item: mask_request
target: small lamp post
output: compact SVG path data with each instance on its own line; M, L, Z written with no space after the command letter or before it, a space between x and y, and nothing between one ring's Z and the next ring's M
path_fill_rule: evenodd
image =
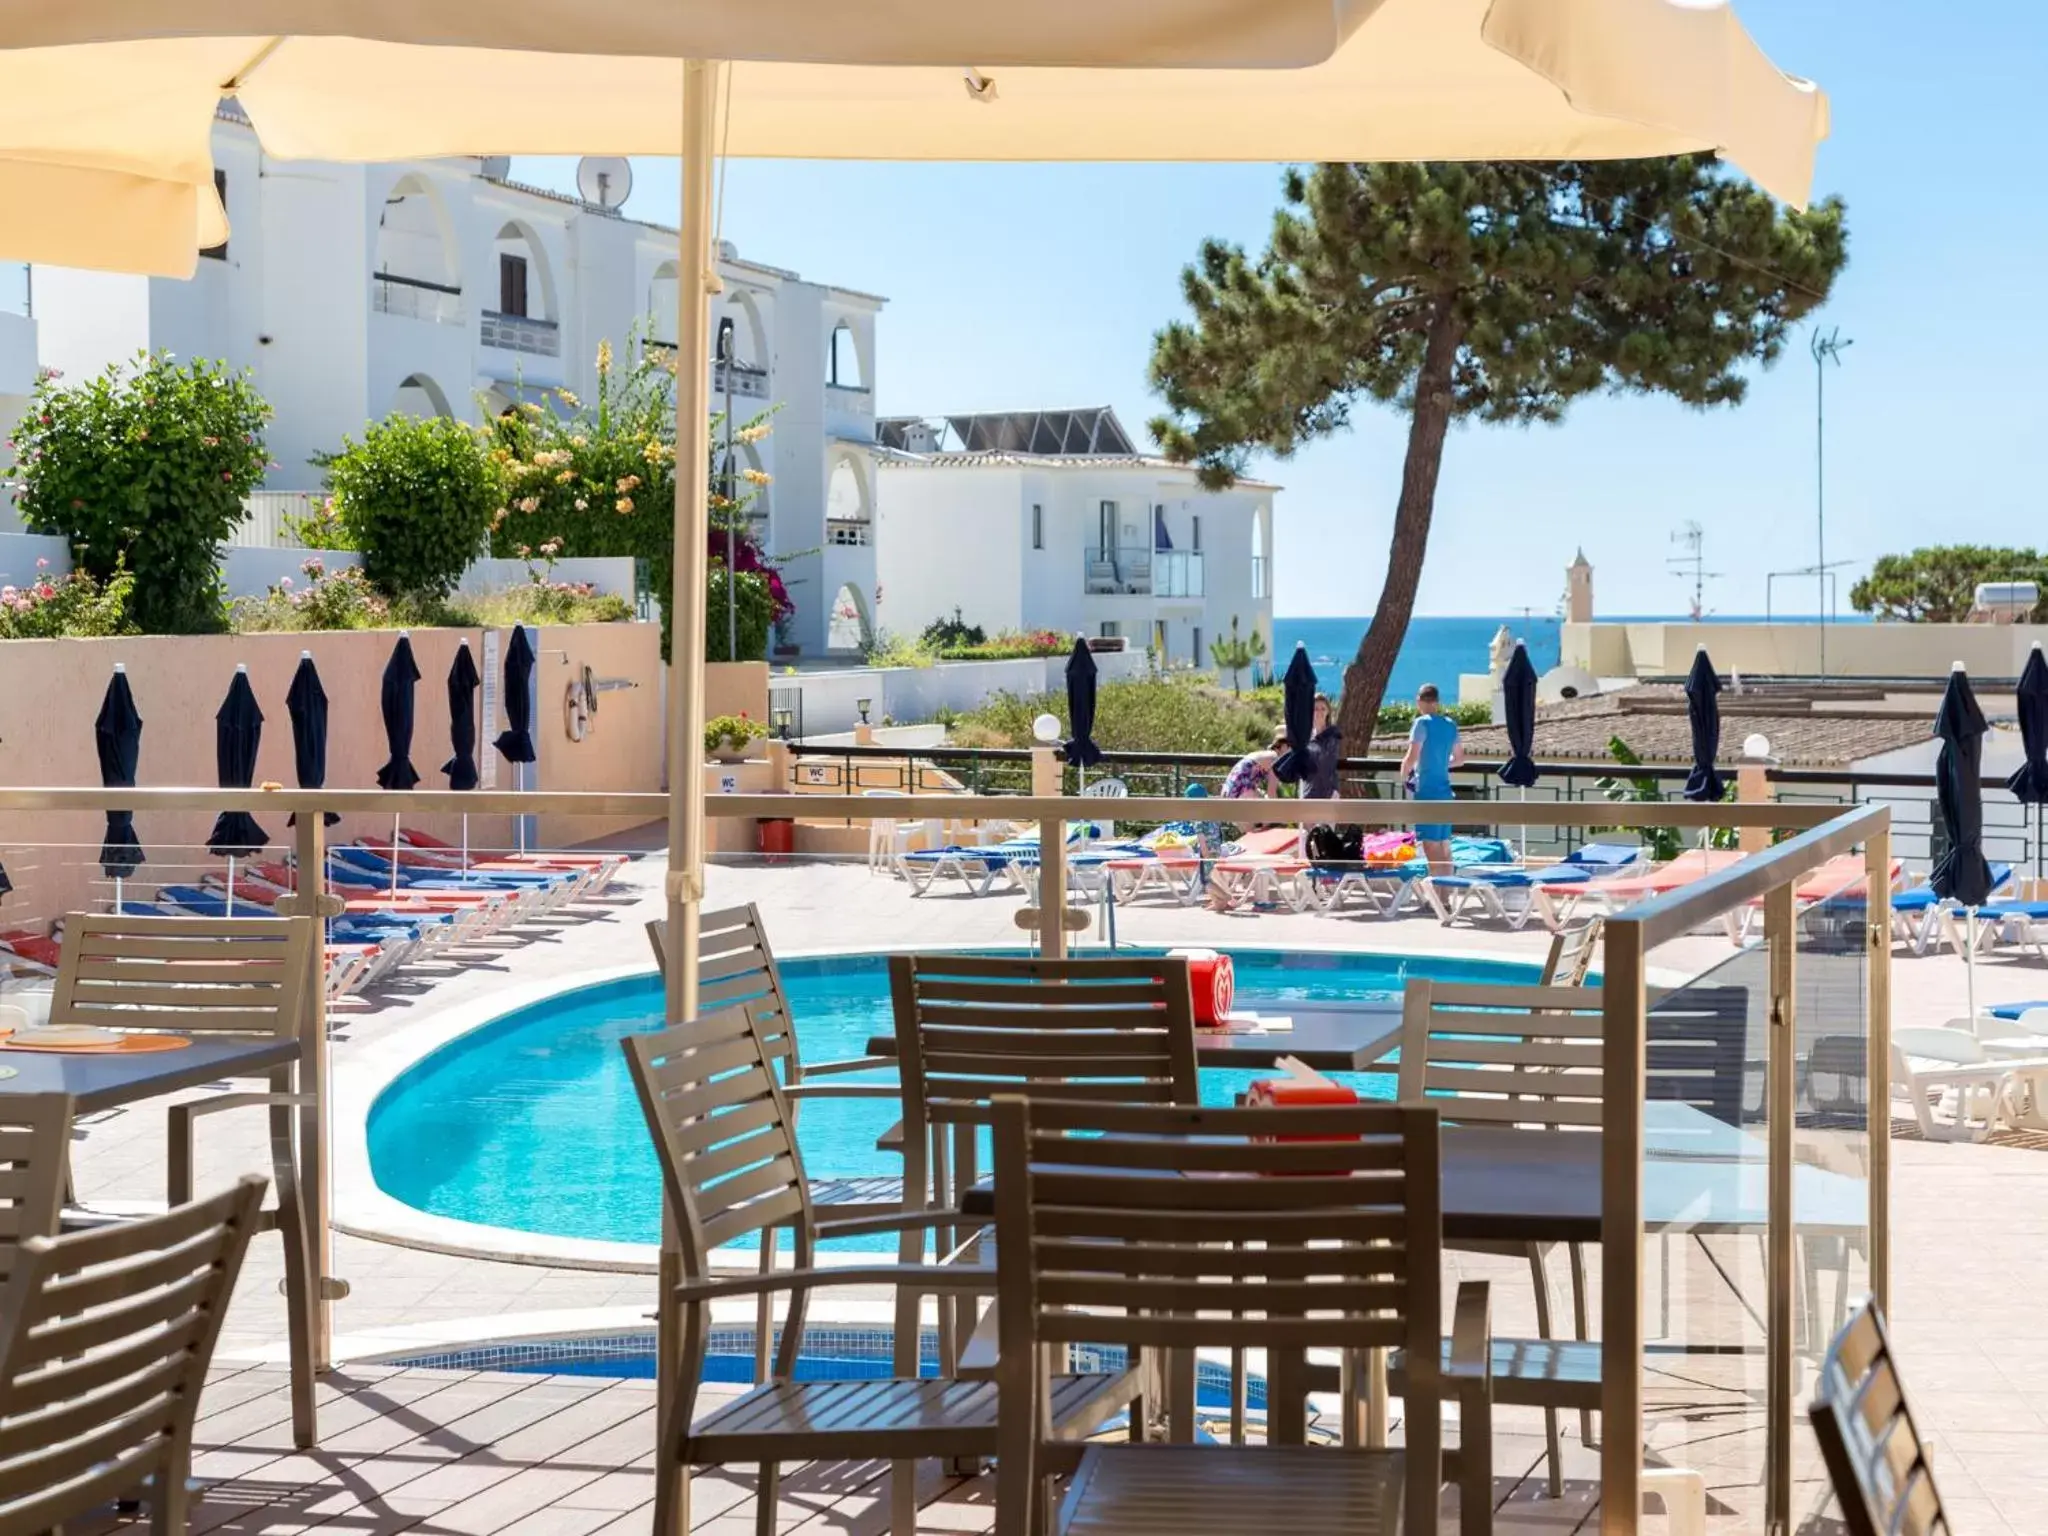
M869 717L872 700L866 697L856 699L856 707L860 717L860 723L864 725L869 724Z
M773 727L778 737L783 740L789 740L793 719L793 711L786 707L774 709L771 714Z

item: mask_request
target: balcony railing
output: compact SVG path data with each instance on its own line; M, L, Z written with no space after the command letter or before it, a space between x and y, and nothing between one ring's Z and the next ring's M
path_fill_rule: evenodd
M1200 552L1090 546L1084 552L1084 592L1088 595L1135 595L1174 599L1197 598L1205 595L1204 557Z
M1205 572L1204 557L1200 552L1182 551L1159 551L1153 555L1153 590L1156 597L1168 599L1205 597Z
M826 527L828 545L843 547L867 547L871 542L871 523L865 519L828 519Z
M553 321L486 310L482 315L482 344L504 350L545 357L559 357L561 348L559 325Z
M828 381L825 387L826 404L832 408L856 414L871 415L874 409L872 391L865 386L837 384Z
M460 287L431 280L389 273L373 274L373 309L377 312L444 325L462 325L464 321Z
M731 392L734 396L752 399L767 399L770 394L770 377L768 368L742 363L726 364L714 361L711 376L711 389L714 394L722 395L726 390L729 369L731 381ZM650 338L642 344L650 354L672 357L676 349L676 342Z

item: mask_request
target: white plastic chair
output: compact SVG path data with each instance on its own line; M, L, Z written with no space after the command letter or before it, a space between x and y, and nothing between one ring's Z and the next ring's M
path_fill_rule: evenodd
M1084 786L1080 792L1084 798L1121 799L1129 796L1128 785L1120 779L1112 777L1097 780ZM1092 836L1097 839L1113 839L1115 835L1114 821L1110 819L1098 819L1092 823L1094 829Z
M871 870L883 870L900 876L905 874L903 855L911 850L921 832L925 835L927 846L939 847L944 842L940 832L943 823L927 820L904 820L893 818L879 818L870 822L868 865ZM864 798L909 798L904 791L872 788L861 791Z

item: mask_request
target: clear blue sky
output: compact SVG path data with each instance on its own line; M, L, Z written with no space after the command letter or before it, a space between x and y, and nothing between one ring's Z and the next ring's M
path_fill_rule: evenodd
M1828 380L1828 557L1862 561L1924 540L2047 543L2039 489L2048 436L2039 370L2048 311L2038 296L2048 253L2048 214L2034 184L2041 127L2032 106L2048 67L2048 14L2016 0L1984 0L1932 10L1899 0L1745 0L1740 13L1781 66L1821 81L1833 101L1833 136L1820 152L1818 188L1847 198L1852 262L1821 318L1856 343ZM1112 403L1135 432L1156 407L1143 378L1152 333L1181 310L1177 274L1208 234L1260 243L1279 195L1277 166L898 165L735 161L727 171L722 231L746 256L889 297L878 340L878 406L891 414ZM1708 528L1709 607L1725 613L1761 613L1767 572L1814 561L1814 376L1803 333L1738 410L1700 413L1657 399L1584 402L1561 428L1457 430L1448 444L1420 610L1430 614L1485 614L1553 604L1575 547L1585 546L1606 613L1678 612L1687 591L1667 567L1670 531L1691 518ZM1395 412L1363 410L1356 430L1267 468L1279 482L1277 607L1288 614L1360 614L1371 607L1383 569L1406 420ZM674 220L675 162L641 161L629 213ZM521 178L567 188L572 162L520 160ZM1779 606L1816 607L1810 584L1779 583Z

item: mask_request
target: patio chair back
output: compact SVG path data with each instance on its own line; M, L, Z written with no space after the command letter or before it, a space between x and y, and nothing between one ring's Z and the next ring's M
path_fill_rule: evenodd
M774 954L767 941L756 904L751 904L699 914L699 952L698 1015L751 1004L766 1059L778 1065L785 1087L801 1081L802 1063L790 1010ZM666 919L654 919L646 925L662 976L667 972L668 932Z
M53 991L50 1024L183 1034L230 1034L292 1037L298 1032L317 925L313 918L195 918L75 913L66 919L60 967Z
M72 1116L72 1099L64 1094L0 1095L0 1284L11 1271L18 1245L27 1238L54 1236L57 1231Z
M0 1536L52 1530L152 1481L156 1533L182 1533L191 1436L204 1379L263 1195L264 1180L252 1177L221 1194L156 1216L57 1238L31 1237L22 1244L0 1300Z
M1120 1344L1135 1350L1258 1349L1297 1356L1306 1349L1403 1349L1413 1366L1405 1417L1407 1530L1435 1531L1441 1471L1441 1222L1438 1115L1425 1104L1266 1108L1166 1107L1004 1097L994 1101L1001 1414L998 1507L1027 1508L1044 1467L1046 1345Z
M1526 1129L1598 1128L1602 1122L1605 1029L1599 987L1536 987L1410 980L1405 991L1398 1092L1401 1099L1450 1097L1456 1104L1438 1103L1447 1123L1506 1125ZM1671 992L1651 1006L1647 1021L1645 1098L1684 1103L1726 1124L1740 1124L1748 993L1740 987L1700 987Z
M621 1043L659 1159L686 1277L708 1278L711 1252L724 1244L780 1225L793 1225L798 1265L809 1265L812 1240L811 1204L800 1155L789 1127L788 1105L772 1067L756 1003L748 1002L652 1033L628 1035Z
M1947 1536L1950 1527L1927 1455L1895 1366L1882 1314L1874 1300L1866 1300L1850 1317L1827 1350L1809 1416L1824 1455L1846 1536Z
M1583 985L1591 969L1605 919L1597 916L1579 923L1566 925L1553 934L1539 983L1546 986L1574 987Z
M1198 1098L1193 1006L1187 961L1177 958L1059 960L940 955L898 955L890 958L891 989L905 1113L905 1148L931 1125L987 1121L989 1099L999 1093L1127 1103L1194 1104Z

